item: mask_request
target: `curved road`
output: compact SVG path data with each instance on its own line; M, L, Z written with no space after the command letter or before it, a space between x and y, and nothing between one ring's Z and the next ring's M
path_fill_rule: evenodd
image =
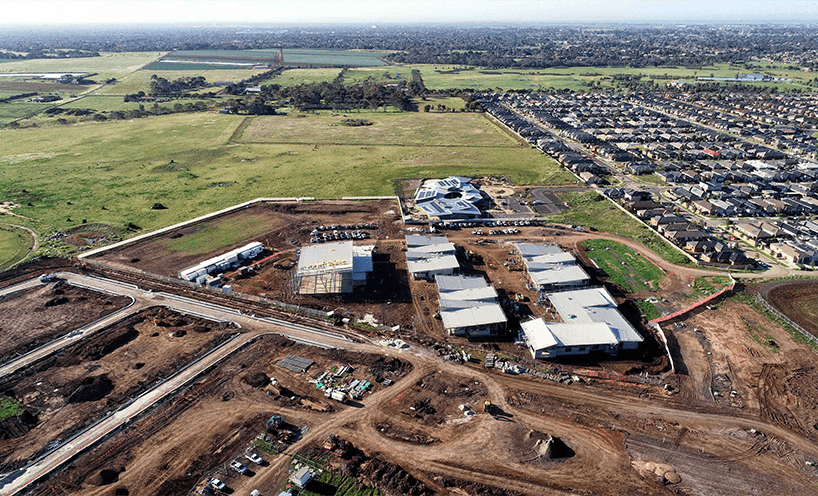
M814 459L818 459L818 445L801 434L746 413L710 408L706 410L669 401L658 402L628 396L616 396L588 387L567 387L560 384L493 373L444 361L426 348L401 351L370 343L356 343L333 333L298 325L280 324L244 315L231 309L165 293L152 293L115 281L68 273L59 273L69 283L130 296L135 300L130 312L149 306L160 305L212 319L235 322L242 327L242 332L133 401L123 406L40 460L0 479L0 495L17 494L143 412L156 402L186 385L206 369L226 358L260 335L272 332L296 339L324 345L399 357L413 364L413 371L393 386L366 397L363 410L351 408L316 426L287 451L293 453L333 432L341 432L363 445L374 445L398 457L405 452L406 466L423 471L433 466L462 478L485 481L526 492L536 492L544 488L531 482L502 482L490 469L461 469L456 466L463 461L479 468L481 454L468 452L469 435L456 440L444 450L391 441L376 434L371 421L379 414L378 406L392 400L426 373L436 370L459 376L473 376L486 383L491 401L516 418L547 432L554 432L572 442L582 462L593 464L600 476L613 476L610 470L626 467L618 441L603 429L578 425L568 421L512 407L506 400L507 391L522 390L546 396L569 405L587 405L617 414L625 414L640 418L657 418L712 427L754 428L782 439ZM289 456L280 456L251 480L237 479L236 493L269 483L288 468ZM509 460L491 458L492 467L501 465L510 470L526 470L526 467ZM38 359L24 356L12 369L16 370ZM557 472L548 475L563 479L577 475ZM39 281L26 281L15 289L37 285ZM358 422L358 428L349 429L350 422ZM488 435L482 427L475 432ZM477 422L485 422L485 415Z

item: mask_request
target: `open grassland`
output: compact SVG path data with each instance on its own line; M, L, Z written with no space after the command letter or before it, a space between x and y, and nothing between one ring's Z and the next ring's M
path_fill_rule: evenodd
M25 258L34 243L31 235L26 231L22 229L2 224L0 224L0 271L5 270Z
M367 112L359 114L352 112L345 115L354 118L360 116L373 124L365 126L348 126L344 124L345 117L341 115L334 117L329 113L318 114L256 117L243 132L238 141L246 143L306 143L352 145L433 146L462 147L492 147L519 148L520 144L481 113L405 113Z
M237 82L264 71L251 69L226 69L202 70L186 72L176 71L161 71L142 69L126 76L113 85L106 85L98 90L95 94L112 95L119 95L132 94L140 91L149 92L152 74L172 81L184 77L203 76L209 83L224 82ZM214 91L211 89L203 88L196 91Z
M323 123L325 115L291 119L302 123L306 144L226 144L245 117L212 113L180 114L126 121L0 131L0 195L21 205L14 212L37 220L18 219L40 233L62 231L85 222L122 226L128 223L149 231L254 198L277 196L314 196L320 198L336 198L344 196L393 194L393 179L404 177L444 177L450 175L505 174L520 184L563 184L575 181L554 162L531 148L513 144L504 135L486 131L485 144L469 136L469 128L480 116L466 113L427 115L420 113L405 114L404 119L417 119L429 127L428 117L445 117L441 124L448 128L435 138L447 141L439 143L428 142L407 146L373 144L317 145L323 135L314 133L310 119ZM359 117L374 120L384 113L361 113ZM168 208L163 210L150 209L157 202ZM289 119L285 116L274 116L264 119ZM464 141L483 145L469 147ZM349 129L366 132L365 127Z
M811 79L810 74L777 66L761 69L747 69L742 66L732 66L728 64L719 64L696 69L680 67L675 68L655 67L638 68L628 67L584 67L537 69L490 69L471 67L417 64L419 65L392 66L387 69L392 74L400 72L402 77L408 78L412 68L420 70L425 86L430 89L467 88L486 90L496 89L509 90L548 88L581 91L589 88L585 83L600 82L602 89L612 90L614 86L611 79L614 74L643 75L642 81L652 80L660 84L676 80L693 83L698 77L734 77L738 73L759 73L773 77L792 79L792 83L782 82L748 83L753 85L776 86L781 89L798 87L804 89L807 81ZM350 77L366 78L369 74L376 78L381 78L384 71L368 73L362 70L350 71Z
M623 212L599 194L593 191L587 191L581 192L572 191L556 193L559 199L569 204L569 209L548 218L553 222L579 225L631 238L643 244L671 263L688 265L692 263L686 256L670 246L652 231Z
M38 59L11 61L0 65L0 73L37 73L60 72L80 72L99 73L104 75L111 74L127 74L135 71L164 54L159 52L124 52L120 53L102 53L100 57L57 59Z
M342 69L336 68L314 68L306 69L294 68L285 70L281 74L263 81L259 84L277 84L283 87L314 83L329 82L337 78Z
M664 273L654 264L628 247L614 241L598 239L600 240L590 240L583 243L586 249L586 253L608 276L611 281L617 284L627 292L637 292L657 290L664 277Z
M215 103L222 103L217 100L207 99L199 100L187 98L183 99L176 99L166 102L157 103L149 102L142 103L136 102L124 102L123 97L112 95L106 96L89 96L79 98L58 106L67 109L92 109L100 112L122 110L133 110L138 109L141 105L150 110L155 105L161 107L172 107L177 104L185 105L201 101L209 106Z
M165 248L171 251L181 251L189 255L198 255L208 253L220 248L236 243L236 233L240 232L243 239L260 235L268 232L270 228L264 218L255 216L243 216L243 217L219 219L207 223L201 228L192 233L180 238L163 240Z
M0 105L0 124L4 124L11 121L28 117L53 106L60 102L42 103L31 103L24 100L19 100L6 103Z

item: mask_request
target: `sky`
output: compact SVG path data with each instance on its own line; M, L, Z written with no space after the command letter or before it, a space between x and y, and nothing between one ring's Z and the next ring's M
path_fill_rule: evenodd
M659 23L818 23L818 0L243 0L0 0L0 25L165 24L233 24L237 23L302 24L349 24L488 23L595 23L602 22Z

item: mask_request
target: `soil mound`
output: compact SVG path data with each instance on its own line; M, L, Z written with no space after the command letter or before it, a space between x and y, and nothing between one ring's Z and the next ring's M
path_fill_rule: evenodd
M369 460L361 464L360 469L360 473L364 481L381 489L386 494L396 494L416 496L429 496L437 494L422 482L404 470L402 467L383 461L379 454L374 454Z
M23 436L35 426L37 425L38 421L37 417L29 410L24 410L21 414L8 418L1 422L0 423L0 439L11 439Z
M73 384L66 385L65 390L72 391L67 400L68 403L80 403L100 400L113 391L114 387L113 383L105 374L86 378L77 381L76 386L72 388Z
M125 471L125 467L121 467L114 469L103 469L93 477L89 482L97 486L102 486L112 484L118 482L118 478L120 473ZM119 490L118 488L116 494L119 494Z
M264 387L270 383L270 378L263 372L258 372L254 374L245 375L243 379L245 383L252 387L259 388Z
M44 303L44 307L48 308L64 304L68 302L69 301L67 297L62 296L58 296L48 300Z
M523 426L510 426L508 433L504 436L506 445L513 459L519 463L545 463L574 456L575 452L560 439L552 435L531 429L525 430Z
M78 358L81 360L97 360L136 339L139 335L139 331L131 327L122 329L106 335L88 344L81 352Z

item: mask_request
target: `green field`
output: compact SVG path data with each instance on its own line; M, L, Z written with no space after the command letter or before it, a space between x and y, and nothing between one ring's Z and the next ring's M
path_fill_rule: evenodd
M164 247L171 251L184 251L191 255L198 255L210 252L248 238L263 234L269 231L269 227L263 218L257 217L246 216L233 219L220 219L206 223L203 227L188 235L174 239L167 239L163 241Z
M413 68L420 70L425 86L430 89L467 88L486 90L494 89L511 90L549 88L582 91L590 88L582 83L599 82L602 88L610 91L615 89L615 83L609 79L615 74L643 75L642 81L654 81L660 84L676 80L692 82L698 77L706 77L712 74L717 77L729 77L741 72L755 72L773 76L793 79L793 83L753 83L767 86L774 85L782 89L797 87L805 89L805 83L811 78L809 73L777 67L769 69L746 69L742 66L732 66L728 64L719 64L698 69L654 67L639 68L627 67L585 67L534 69L489 69L474 67L417 64L392 66L387 69L391 73L400 72L405 79ZM367 72L357 70L352 73L353 77L366 77ZM376 71L371 74L378 78Z
M363 195L392 195L394 178L464 175L505 174L520 184L573 184L573 177L548 158L529 147L514 145L503 133L487 131L482 143L470 136L469 127L484 117L465 113L439 114L409 113L402 116L409 128L414 118L428 127L434 125L433 117L443 117L446 129L436 135L447 142L402 146L371 144L326 145L314 143L323 139L320 135L303 139L312 144L226 144L245 117L211 113L177 114L141 119L0 131L0 196L22 205L14 211L37 221L18 220L43 235L77 226L83 221L121 226L131 222L143 230L153 230L258 197L285 196L314 196L320 198ZM306 117L276 116L258 118L302 123L306 137L328 116L320 114ZM373 120L382 118L384 112L362 112L354 116ZM43 243L39 253L52 253L51 243ZM167 210L150 210L155 201L166 205Z
M687 265L692 263L686 256L660 239L658 235L622 211L596 192L588 191L584 192L565 192L557 193L558 198L569 204L570 208L549 218L550 222L574 224L616 234L634 239L652 250L671 263Z
M342 70L338 68L318 68L306 69L294 68L285 70L281 74L263 81L259 84L277 84L283 87L304 84L327 82L333 81Z
M649 321L662 316L658 310L653 303L643 300L638 300L636 304L644 318Z
M142 105L146 109L151 109L156 105L162 107L173 107L177 104L185 105L190 103L203 102L208 106L223 103L217 100L207 99L199 100L187 98L181 99L174 99L167 102L156 103L150 102L141 103L137 102L124 102L123 97L112 95L107 96L88 96L77 99L58 106L67 109L92 109L101 112L108 112L118 110L133 110L137 109ZM60 118L60 115L55 116Z
M133 72L164 55L159 52L123 52L121 53L102 53L100 57L57 59L38 59L11 61L0 65L0 73L32 73L55 72L79 72L98 73L102 76L115 77ZM99 81L101 77L94 76L92 79Z
M425 113L347 112L347 117L364 118L373 125L353 127L345 125L343 114L333 117L331 113L300 115L255 117L237 141L245 143L270 143L279 144L292 143L360 145L425 146L507 148L520 148L519 143L483 114L475 113Z
M5 270L25 258L34 243L34 241L29 233L22 229L0 224L0 271Z
M699 298L709 296L730 285L730 278L727 276L699 276L701 277L696 277L692 285L693 290L692 297Z
M582 244L586 249L586 253L608 276L609 280L628 292L654 291L659 289L659 285L664 278L664 273L654 264L625 245L609 240L598 239L586 241Z
M51 107L61 102L43 103L29 103L24 100L12 101L14 102L0 104L0 124L4 124L11 121L28 117L37 113L43 110Z
M224 82L237 82L264 71L263 70L243 69L239 70L223 69L192 71L191 73L175 71L161 71L142 69L117 80L119 80L116 84L104 86L94 93L104 95L119 95L132 94L141 91L148 92L152 75L165 78L171 81L182 77L203 76L209 83ZM215 91L208 88L202 88L197 91Z

